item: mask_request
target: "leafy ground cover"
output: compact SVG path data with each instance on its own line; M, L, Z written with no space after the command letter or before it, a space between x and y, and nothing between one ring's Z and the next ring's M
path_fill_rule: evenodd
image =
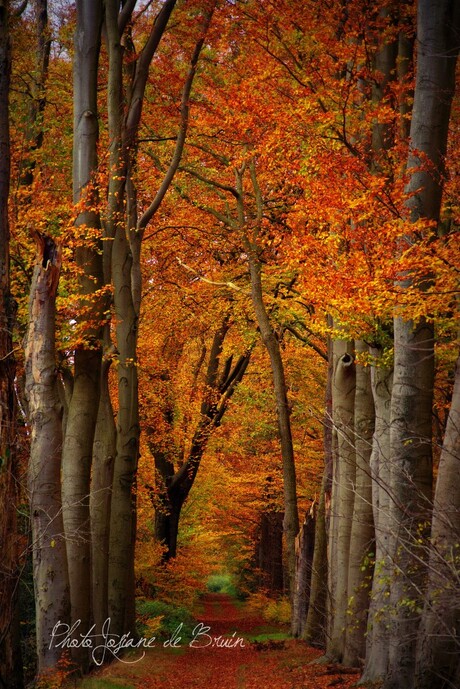
M359 674L343 668L311 663L322 654L299 640L288 639L285 628L279 625L267 625L267 621L243 605L236 603L230 595L221 593L210 593L204 598L197 620L197 628L193 637L182 640L180 631L164 642L146 652L143 658L140 654L128 656L98 671L78 685L78 689L235 689L324 689L328 687L339 687L345 689L356 684Z

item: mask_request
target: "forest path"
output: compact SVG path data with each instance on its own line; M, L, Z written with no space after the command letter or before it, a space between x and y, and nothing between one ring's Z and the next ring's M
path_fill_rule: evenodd
M130 689L322 689L329 687L347 689L355 684L359 675L341 671L338 667L308 664L322 653L298 640L269 640L281 628L267 622L229 596L222 594L209 594L203 599L194 638L186 641L172 636L170 646L165 648L162 642L147 652L143 658L129 657L130 662L116 661L93 675L93 680L100 679L106 682L91 682L91 687Z

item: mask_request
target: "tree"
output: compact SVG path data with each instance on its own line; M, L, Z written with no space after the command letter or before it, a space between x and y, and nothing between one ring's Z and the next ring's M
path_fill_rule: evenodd
M214 428L220 425L234 391L242 379L250 360L250 351L243 355L233 364L233 356L228 357L223 367L219 370L220 359L225 338L230 326L228 314L214 335L209 355L199 419L193 434L187 456L176 469L174 461L174 444L170 442L169 452L164 452L165 438L159 443L150 442L150 446L155 462L155 466L160 483L160 503L156 509L155 522L156 537L166 546L165 561L175 557L177 552L177 540L181 510L192 488L210 436ZM172 428L174 416L174 409L167 399L163 412L166 424Z
M390 598L395 610L390 638L388 675L384 683L384 688L411 687L414 675L416 631L420 617L414 614L410 604L420 600L419 587L421 580L418 570L416 545L420 527L428 517L428 502L431 498L432 468L432 420L434 357L434 335L432 323L426 318L412 319L396 316L394 322L395 356L391 408L390 454L391 458L390 484L391 488L390 520L394 537L391 554L395 569ZM440 218L451 105L455 89L455 71L459 45L460 13L456 3L445 0L433 3L425 1L419 2L417 18L418 54L414 101L411 125L411 146L407 166L410 177L408 185L410 220L415 224L428 220L435 227ZM401 288L406 291L414 284L410 273L401 277ZM408 229L404 244L416 242L416 234ZM431 278L428 273L419 284L419 289L427 289Z
M21 662L19 651L19 631L16 607L18 598L19 560L16 513L18 496L18 469L15 449L16 437L16 409L14 385L15 369L12 332L15 318L15 303L11 293L10 276L10 238L8 208L10 184L10 151L9 100L11 67L10 24L10 2L1 2L0 7L0 285L2 297L0 301L0 496L5 511L0 524L0 546L2 554L2 564L0 571L0 685L19 689L23 686Z

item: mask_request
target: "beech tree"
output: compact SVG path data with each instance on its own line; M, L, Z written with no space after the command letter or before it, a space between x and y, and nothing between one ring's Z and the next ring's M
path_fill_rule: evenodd
M390 466L391 503L390 510L392 536L391 555L395 569L390 598L394 609L390 635L388 674L384 683L385 688L412 687L414 675L416 632L420 617L413 614L412 603L420 600L416 544L420 533L420 526L428 517L432 485L432 417L434 362L434 335L432 322L422 316L418 321L397 316L394 321L394 375L391 399ZM455 90L455 75L460 33L460 11L457 3L446 0L438 2L423 1L418 4L417 19L417 69L410 134L411 146L407 166L410 177L407 189L409 196L408 206L412 223L428 220L436 226L440 218L451 105ZM407 289L413 284L410 273L401 277L401 289ZM427 274L419 286L422 290L427 288L431 277ZM413 232L403 239L405 244L417 241ZM451 442L449 433L446 438L447 443Z

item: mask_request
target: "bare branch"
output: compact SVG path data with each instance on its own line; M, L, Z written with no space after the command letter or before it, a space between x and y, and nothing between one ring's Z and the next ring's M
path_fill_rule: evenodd
M216 3L214 2L209 10L206 14L202 29L202 34L196 44L191 60L189 71L183 87L181 102L181 119L175 149L169 167L153 201L138 221L137 230L142 232L150 221L158 209L167 191L178 168L182 155L187 133L189 118L189 103L191 90L196 72L198 61L204 42L205 37L212 18Z

